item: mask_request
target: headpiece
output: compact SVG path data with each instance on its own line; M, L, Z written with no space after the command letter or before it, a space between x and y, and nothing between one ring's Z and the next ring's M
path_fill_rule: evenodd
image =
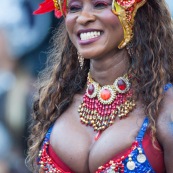
M120 44L119 44L118 48L120 49L124 47L130 42L133 37L133 30L134 22L134 18L138 9L143 6L146 2L146 0L113 0L112 5L112 10L115 15L117 15L122 25L124 32L124 38Z
M126 46L131 40L133 36L133 32L134 18L138 9L143 6L146 2L146 0L113 0L112 3L112 10L115 15L117 15L122 25L124 32L124 38L118 47L120 49ZM67 12L67 4L66 0L60 1L62 0L45 0L44 2L40 4L39 8L33 13L36 14L41 14L49 12L54 10L55 11L55 15L58 19L59 18L63 15L65 16Z

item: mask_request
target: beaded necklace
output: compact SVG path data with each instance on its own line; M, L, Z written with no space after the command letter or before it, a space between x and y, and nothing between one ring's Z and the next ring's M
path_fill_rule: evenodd
M103 131L114 123L116 117L117 115L120 119L127 116L134 108L135 106L135 101L132 96L133 96L133 91L131 87L130 78L130 76L126 74L122 77L118 77L114 82L112 85L107 85L101 86L91 78L91 75L89 71L87 79L87 88L85 93L83 97L83 101L79 107L78 111L80 116L81 123L85 124L85 125L93 127L95 131L99 132Z

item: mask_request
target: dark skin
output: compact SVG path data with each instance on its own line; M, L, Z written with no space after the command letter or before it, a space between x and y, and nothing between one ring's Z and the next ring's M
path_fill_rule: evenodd
M58 155L74 172L79 173L83 173L96 172L97 168L105 163L112 158L121 151L131 146L132 142L134 142L138 132L140 128L144 118L143 110L140 104L127 118L122 121L117 118L114 124L103 132L100 137L98 141L94 140L96 134L91 127L87 127L80 123L79 116L77 112L79 104L82 100L82 95L76 95L72 104L68 110L57 120L51 135L51 144Z
M143 105L141 100L138 100L136 104L136 108L131 112L127 118L121 120L117 117L114 124L102 132L102 133L98 141L94 140L96 133L93 128L81 124L78 112L78 108L82 101L85 90L83 92L75 95L72 103L66 111L57 119L52 132L50 142L54 150L64 163L76 173L94 173L98 167L104 164L120 152L130 147L134 141L142 124L145 117ZM111 11L111 1L109 0L94 1L88 0L78 1L80 0L69 1L69 11L65 20L68 33L72 42L83 57L91 60L90 71L93 78L96 81L101 85L108 85L112 84L116 78L126 73L130 65L129 61L129 57L125 48L120 50L117 48L123 37L123 29L117 17ZM173 89L170 89L165 95L157 124L157 138L163 147L165 157L166 173L173 173L173 168L171 164L173 157L173 109L172 105L173 101ZM95 30L100 31L100 36L94 41L90 42L91 37L84 41L86 44L81 44L78 33L80 29L87 33L89 28L91 32Z
M166 169L166 173L172 173L173 171L172 163L173 157L173 105L173 88L170 88L165 94L165 96L162 105L158 120L157 121L157 138L158 140L161 144L163 148L164 154L164 158Z

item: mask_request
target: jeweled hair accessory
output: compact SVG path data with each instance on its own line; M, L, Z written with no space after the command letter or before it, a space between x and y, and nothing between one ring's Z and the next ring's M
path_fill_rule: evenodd
M134 18L138 9L143 6L146 2L146 0L113 0L112 5L112 10L115 15L117 15L123 27L124 33L124 37L123 41L119 44L118 48L121 49L127 45L127 43L129 43L133 37L133 30L134 22Z
M38 9L36 11L35 10L33 14L42 14L47 13L53 11L55 12L55 16L58 18L62 17L64 15L65 17L66 13L66 9L67 10L66 6L67 6L66 0L60 1L62 0L45 0L44 2L40 4Z

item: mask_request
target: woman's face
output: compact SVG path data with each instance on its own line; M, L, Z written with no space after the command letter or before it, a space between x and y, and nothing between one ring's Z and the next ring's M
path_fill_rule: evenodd
M112 13L111 8L112 4L112 0L69 0L68 5L68 12L65 21L67 30L70 38L80 54L85 58L93 58L105 56L107 54L111 55L115 53L119 44L123 39L123 29L119 20L117 16Z

